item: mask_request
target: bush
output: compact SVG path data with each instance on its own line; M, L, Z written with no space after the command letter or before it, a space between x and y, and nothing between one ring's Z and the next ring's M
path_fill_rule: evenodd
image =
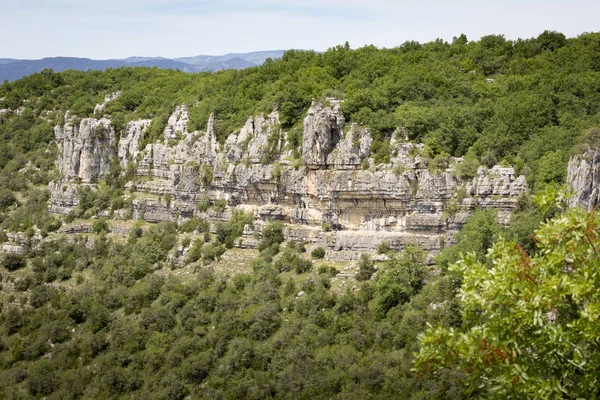
M325 256L325 249L322 247L317 247L311 252L311 256L315 259L323 259Z
M214 201L214 205L212 207L213 210L218 213L222 213L225 212L227 204L227 201L224 199L219 199Z
M208 232L209 228L209 223L205 221L199 217L194 217L189 219L183 223L178 227L179 232L184 233L189 233L193 232L197 230L201 233Z
M210 199L207 197L202 197L198 203L196 207L198 211L203 212L205 212L210 208L211 204Z
M462 180L469 180L476 176L479 165L478 160L474 157L470 155L464 157L462 162L456 164L454 168L454 175L458 178Z
M10 253L11 254L7 254L3 257L1 265L9 271L14 271L22 268L26 266L26 261L24 256Z
M259 244L258 248L261 252L275 244L279 245L284 241L283 230L283 224L279 221L275 221L277 222L272 222L264 226L262 230L262 236L263 238Z
M5 210L12 205L17 203L17 200L13 193L10 189L4 188L0 190L0 211L4 211Z
M92 229L93 233L98 234L106 233L109 231L109 227L106 218L99 218L93 222Z
M29 372L28 386L29 392L32 396L38 396L36 395L47 396L54 392L60 385L60 380L56 370L56 366L52 364L49 360L41 360L34 364L31 368Z
M226 252L226 247L223 245L210 244L206 246L204 246L202 253L204 263L209 263L220 258L220 256Z
M383 241L378 244L377 251L378 254L386 254L392 250L391 246L390 246L389 242L385 241Z
M294 267L295 271L297 274L301 274L310 271L312 268L312 264L313 263L308 260L303 259L299 257L297 257L294 261Z
M359 281L366 281L370 279L375 271L374 264L368 254L362 253L359 262L359 271L356 275L356 279ZM385 241L381 243L386 243Z

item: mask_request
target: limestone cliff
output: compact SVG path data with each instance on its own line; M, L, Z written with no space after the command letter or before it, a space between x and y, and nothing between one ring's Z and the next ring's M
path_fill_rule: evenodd
M453 159L445 171L433 171L427 168L428 158L420 156L424 146L393 138L390 143L392 150L390 163L375 166L369 157L372 139L368 129L354 124L347 131L339 102L331 101L331 108L313 102L303 123L302 160L292 160L294 152L280 128L278 112L250 117L240 131L229 135L222 147L216 140L213 115L209 119L206 132L187 132L188 110L185 105L175 110L165 130L164 140L138 148L150 121L135 121L127 125L118 144L108 120L83 120L74 125L70 120L63 126L56 126L57 138L61 152L58 162L65 181L51 185L52 211L65 214L76 205L76 177L86 182L102 177L112 162L136 162L138 179L127 185L135 194L132 209L119 211L115 215L128 215L153 222L164 220L182 220L198 214L211 221L226 220L234 208L254 213L258 231L264 221L281 220L287 224L286 234L289 239L304 240L326 246L330 251L329 257L348 253L341 251L371 251L383 240L398 250L408 243L417 244L429 251L438 251L453 240L454 235L476 207L497 209L500 222L507 222L519 196L527 190L525 179L515 175L513 168L495 167L489 170L481 166L473 180L459 181L452 170L463 159ZM196 205L206 199L213 201L224 198L228 205L226 212L198 211ZM106 135L92 140L94 126L106 126ZM235 245L252 246L253 238L247 236ZM118 157L111 157L113 148L118 148ZM90 161L91 154L95 155L95 162Z
M313 99L311 106L309 109L303 125L304 129L303 135L302 150L305 164L310 167L315 168L326 166L329 153L333 151L341 138L345 123L345 120L340 109L340 104L337 100L333 102L333 110L330 106L324 108Z
M116 155L114 150L115 140L115 133L110 120L105 118L99 119L91 118L79 119L66 113L65 118L65 124L56 126L54 131L59 153L57 163L59 172L68 180L79 180L87 183L103 177L108 171L112 157Z
M572 157L569 162L567 172L567 183L572 192L573 196L569 200L569 206L580 205L590 210L600 205L600 147L589 147L583 154Z

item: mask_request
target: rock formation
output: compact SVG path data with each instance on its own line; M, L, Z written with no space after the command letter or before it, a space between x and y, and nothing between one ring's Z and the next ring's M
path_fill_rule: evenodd
M65 124L56 126L54 131L59 153L57 163L59 172L67 179L72 180L78 179L87 183L103 177L108 171L112 157L116 155L114 151L115 133L110 120L103 118L99 120L92 118L79 119L75 116L71 116L67 111L65 118Z
M311 106L304 121L304 127L302 147L302 152L305 164L312 168L319 168L327 165L327 158L330 152L333 151L342 136L345 120L341 112L339 101L331 100L333 108L329 107L324 108L313 99Z
M139 153L140 141L150 124L152 120L139 120L128 123L125 127L125 131L119 142L118 155L120 162L122 168L126 167L129 161L136 161Z
M590 210L600 205L600 147L589 147L583 154L574 156L569 161L567 173L567 180L568 186L574 196L569 199L569 206L580 205Z
M135 121L129 124L117 145L109 120L83 120L74 126L71 120L56 129L60 151L59 168L66 180L50 185L52 212L65 213L76 205L76 177L87 183L102 176L112 163L110 149L118 146L119 163L136 162L138 179L127 185L135 194L132 209L114 213L154 222L183 220L197 214L211 221L226 220L234 208L254 213L258 232L265 221L281 220L286 224L285 236L292 240L305 240L327 247L330 258L334 253L344 258L375 249L380 242L387 241L393 248L400 249L406 244L417 244L434 253L452 242L454 235L476 207L497 209L499 222L507 222L519 196L527 190L525 178L515 176L514 169L497 166L489 170L481 167L473 180L461 181L455 177L452 167L442 171L431 171L427 168L428 158L419 156L424 146L393 138L390 143L392 150L390 163L375 166L369 157L372 140L369 130L354 124L345 132L345 121L338 101L331 101L333 107L325 107L313 101L303 124L302 160L293 159L295 151L281 130L277 110L265 117L261 115L250 117L240 132L229 135L222 147L217 142L214 130L214 115L209 118L206 132L187 132L187 106L178 107L169 120L164 140L138 148L150 121ZM229 205L224 213L197 210L196 203L207 200L225 199ZM107 127L105 139L90 139L96 125ZM248 229L248 236L237 242L239 246L254 246L256 242ZM96 164L86 161L89 154L98 155ZM452 159L454 166L463 159Z
M104 102L101 104L96 104L95 108L94 109L94 115L100 115L104 110L108 102L109 102L118 98L121 94L120 90L116 92L111 94L107 94L105 97Z
M185 103L181 106L178 106L173 114L169 118L167 124L165 128L164 133L165 142L171 139L177 139L179 136L187 134L187 124L189 120L188 107Z

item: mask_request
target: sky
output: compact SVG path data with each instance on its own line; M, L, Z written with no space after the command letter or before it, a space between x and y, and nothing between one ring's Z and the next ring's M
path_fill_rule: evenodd
M584 32L599 31L600 0L494 0L456 0L452 1L432 0L219 0L0 0L0 58L16 58L33 59L57 56L85 57L98 59L125 58L131 56L161 56L171 58L203 54L216 55L264 50L311 49L320 51L348 41L353 49L370 44L382 47L395 47L409 40L425 42L441 38L448 41L464 32L471 41L489 34L503 34L509 39L535 37L545 30L557 30L572 38Z

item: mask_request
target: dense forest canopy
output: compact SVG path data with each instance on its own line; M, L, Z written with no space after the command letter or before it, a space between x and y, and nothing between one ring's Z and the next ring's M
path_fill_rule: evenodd
M354 50L346 43L323 52L287 51L280 60L268 60L261 67L196 74L148 68L123 68L84 72L47 70L0 86L0 243L19 233L30 242L35 235L52 238L23 254L2 254L0 272L0 398L243 398L383 398L452 399L530 395L527 386L507 379L513 365L475 374L462 365L477 361L478 335L464 336L452 342L459 350L452 358L436 346L438 336L478 328L502 331L504 314L481 319L475 283L513 278L526 255L542 265L552 244L583 259L596 253L591 266L597 266L598 220L578 210L562 218L563 203L540 200L565 181L568 157L598 140L600 121L600 33L586 33L572 39L548 30L536 38L512 41L495 34L471 42L462 34L451 42L407 43L389 50L368 46ZM265 227L254 260L246 260L250 272L225 276L210 266L230 249L252 218L240 211L210 232L208 222L196 217L184 223L136 224L125 240L110 236L105 218L94 219L92 233L72 236L56 234L65 217L49 214L47 183L58 178L53 127L64 121L66 110L80 118L90 117L107 94L122 93L102 110L121 135L126 122L142 118L153 119L145 142L160 139L170 113L184 102L190 106L190 129L203 130L210 114L215 112L217 137L222 143L228 134L240 129L249 116L279 110L283 130L297 133L312 99L340 98L345 119L368 127L373 134L373 157L378 164L390 160L389 138L394 135L425 144L425 155L465 157L466 166L509 164L526 176L533 196L521 197L508 226L500 225L493 210L476 211L463 227L454 246L445 248L432 266L425 266L426 253L409 245L399 254L382 243L379 252L389 260L375 265L368 256L360 257L356 288L333 292L331 282L340 271L323 260L323 248L307 253L303 243L284 243L281 224L273 223ZM597 306L596 297L567 290L560 299L547 295L561 307L574 306L558 327L568 326L569 340L581 341L588 364L568 368L569 381L540 393L569 397L561 388L592 382L599 369L597 343L568 323L583 320L585 329L599 329L588 319L575 317L580 307ZM81 190L79 212L121 201L127 175L112 170L94 191ZM192 246L186 263L197 266L186 276L169 260L169 253L185 242ZM506 296L492 302L498 310L523 299ZM576 241L553 241L561 236L589 238L580 252ZM550 356L544 359L559 377L565 367ZM528 329L524 341L536 337L525 313L518 321ZM593 300L562 302L566 296L587 296ZM547 375L537 370L531 372L541 387ZM530 289L525 282L511 282L524 292ZM488 382L506 385L494 392ZM499 271L497 276L488 276L492 264ZM545 268L536 279L545 284ZM552 267L564 274L559 261Z

